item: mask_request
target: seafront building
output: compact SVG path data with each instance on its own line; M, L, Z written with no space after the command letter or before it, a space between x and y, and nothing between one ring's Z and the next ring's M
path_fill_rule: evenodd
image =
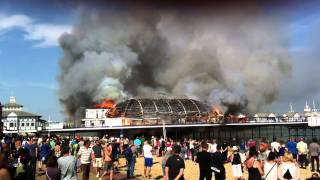
M110 109L106 108L89 108L85 110L85 117L86 118L82 119L82 127L93 127L112 126L119 126L126 125L125 120L124 120L121 118L108 118L107 115Z
M43 130L43 126L46 121L41 119L41 117L43 116L32 113L24 111L23 110L23 105L18 104L16 101L16 97L12 96L11 96L8 103L3 104L2 109L2 121L4 125L4 133L36 133Z

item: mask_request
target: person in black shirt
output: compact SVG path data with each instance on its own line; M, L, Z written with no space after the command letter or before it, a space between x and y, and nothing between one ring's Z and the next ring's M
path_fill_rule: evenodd
M217 150L216 152L212 154L212 158L213 166L218 169L219 169L219 172L214 171L215 177L215 179L218 180L225 180L226 178L224 165L225 159L223 152L222 154L222 149L221 145L218 144L217 146Z
M37 141L34 137L32 140L32 144L29 146L30 156L30 168L32 171L32 179L35 179L36 171L36 166L37 160L38 148Z
M112 150L112 159L114 167L115 172L118 172L119 171L118 166L119 166L119 162L120 146L120 142L118 142L115 140L113 141Z
M225 162L226 160L227 162L228 156L228 149L229 145L225 139L222 145L222 152L221 152L223 156Z
M184 160L179 156L179 155L181 151L181 147L179 145L175 145L174 144L173 149L174 154L170 157L168 159L165 166L166 166L165 171L166 172L166 176L168 179L169 180L184 180L184 175L183 177L185 166Z
M96 140L96 144L94 145L92 149L94 153L93 166L96 170L96 176L97 178L100 177L100 172L102 168L102 164L103 160L102 154L103 150L101 145L100 140Z
M210 153L207 152L208 148L208 144L206 142L202 142L201 145L202 151L197 153L196 158L196 162L199 164L200 174L199 180L205 180L203 179L210 180L211 180L212 176L212 171L210 167L211 167L212 160L210 159L212 158Z

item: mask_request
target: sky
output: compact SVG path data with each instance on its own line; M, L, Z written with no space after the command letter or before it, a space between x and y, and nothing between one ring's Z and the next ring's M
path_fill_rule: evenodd
M18 103L24 105L24 110L30 112L42 115L44 120L50 118L55 121L62 121L66 116L63 112L63 108L59 102L58 92L59 86L57 80L60 71L59 62L63 55L62 50L59 46L58 39L63 33L70 33L74 25L78 23L80 14L79 11L85 5L72 1L53 1L44 3L40 1L0 1L0 102L7 103L11 95L16 96ZM313 99L318 107L320 104L320 86L319 82L320 62L318 58L320 54L318 48L320 44L319 32L320 24L320 20L319 1L306 1L302 2L294 1L288 1L288 3L274 3L274 1L269 1L273 3L266 3L261 5L266 15L274 16L276 13L279 18L283 18L289 26L288 31L289 40L288 44L293 68L290 76L281 86L280 97L270 105L265 107L265 111L287 112L291 102L295 111L302 111L306 100L310 103ZM87 6L95 6L94 3Z

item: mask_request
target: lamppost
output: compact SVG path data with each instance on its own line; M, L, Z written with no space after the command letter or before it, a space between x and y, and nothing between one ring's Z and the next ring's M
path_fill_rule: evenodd
M163 129L163 133L164 139L166 142L166 133L165 122L162 118Z

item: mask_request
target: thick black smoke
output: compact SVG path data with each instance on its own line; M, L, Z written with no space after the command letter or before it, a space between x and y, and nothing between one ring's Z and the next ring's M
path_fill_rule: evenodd
M61 35L60 44L64 54L60 62L61 72L58 79L60 86L59 93L60 99L69 115L74 115L81 107L85 107L104 98L111 98L119 101L132 96L147 96L163 92L169 95L178 96L184 95L210 103L223 106L226 110L230 107L229 111L255 111L275 100L282 82L291 70L288 52L285 25L273 17L265 16L255 8L236 10L222 10L218 12L207 10L203 13L196 11L189 14L179 12L172 10L156 10L152 8L142 8L142 9L88 13L82 13L79 24L74 26L72 33Z

